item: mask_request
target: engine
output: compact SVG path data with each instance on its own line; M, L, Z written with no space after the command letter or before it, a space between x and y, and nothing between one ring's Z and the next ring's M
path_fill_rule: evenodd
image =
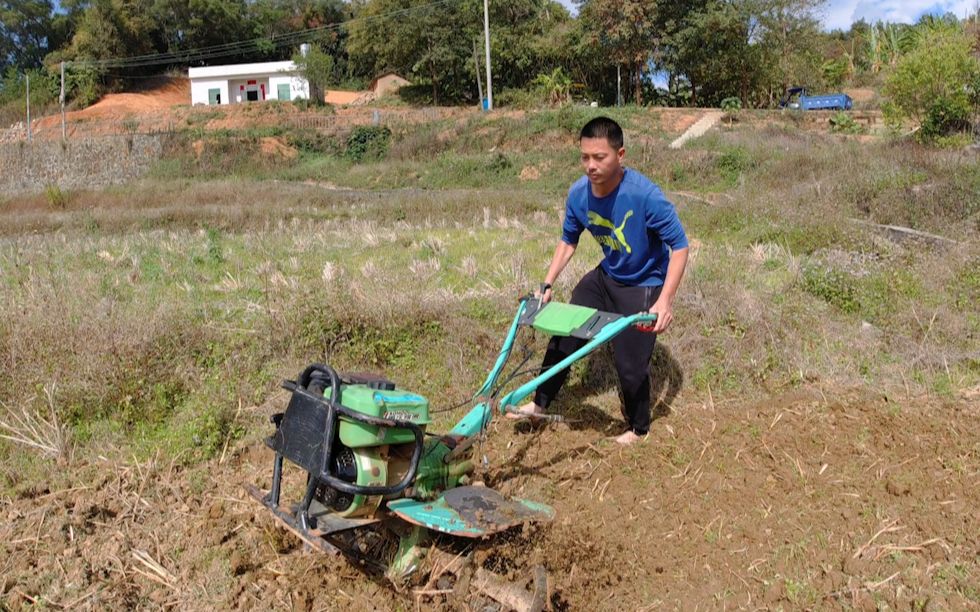
M403 496L420 460L423 432L429 421L429 402L422 396L399 389L392 382L374 377L338 376L331 370L315 370L306 371L296 382L288 381L286 387L293 391L293 396L284 414L279 415L277 431L268 444L293 462L307 469L311 479L315 479L310 515L313 519L326 513L346 518L371 517L382 501ZM326 436L331 438L331 445L322 444ZM335 392L340 402L334 401Z

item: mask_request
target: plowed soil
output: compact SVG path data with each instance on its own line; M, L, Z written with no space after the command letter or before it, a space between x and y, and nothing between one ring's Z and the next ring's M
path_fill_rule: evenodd
M893 397L865 391L811 387L757 401L678 400L670 410L661 405L649 439L625 450L605 439L620 428L614 390L591 391L564 401L567 422L538 427L497 419L479 456L486 455L485 483L504 493L551 503L558 513L554 523L521 527L470 545L482 566L518 580L540 562L549 572L552 610L720 609L724 608L801 609L975 609L980 601L980 471L980 405L973 396L950 399ZM360 610L488 609L474 599L455 599L442 588L392 590L384 580L341 559L306 553L295 537L280 528L243 492L242 482L268 487L272 457L259 440L279 399L244 411L251 434L208 465L187 470L168 461L109 456L52 467L50 483L43 487L22 485L16 498L2 500L0 608L120 609L124 608Z

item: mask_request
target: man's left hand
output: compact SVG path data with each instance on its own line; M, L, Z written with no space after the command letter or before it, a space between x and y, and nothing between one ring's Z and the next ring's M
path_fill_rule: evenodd
M652 327L652 333L660 333L665 331L671 323L673 318L672 311L672 306L669 301L663 300L659 300L648 310L652 314L656 314L657 318Z

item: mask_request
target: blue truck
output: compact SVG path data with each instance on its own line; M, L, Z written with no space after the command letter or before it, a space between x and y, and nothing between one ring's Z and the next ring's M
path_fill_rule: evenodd
M787 108L801 110L848 110L852 108L853 101L847 94L839 93L813 96L808 94L805 87L794 87L787 89L786 94L779 104L779 108Z

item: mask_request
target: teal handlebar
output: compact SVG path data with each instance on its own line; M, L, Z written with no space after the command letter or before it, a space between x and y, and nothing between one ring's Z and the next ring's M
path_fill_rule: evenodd
M535 391L542 384L558 373L589 354L618 335L630 326L657 321L657 315L653 313L640 313L622 317L609 323L581 348L504 397L497 405L501 413L512 412L511 408ZM468 437L479 434L491 422L493 411L491 393L511 353L520 325L520 320L526 308L529 297L523 297L495 364L480 390L475 394L475 398L481 400L450 430L450 435Z
M505 396L499 403L499 409L501 413L509 412L508 408L512 407L535 391L542 384L561 371L569 367L621 333L630 326L657 321L657 315L652 313L641 313L619 319L607 325L597 333L595 337L579 349L564 359L522 386Z

